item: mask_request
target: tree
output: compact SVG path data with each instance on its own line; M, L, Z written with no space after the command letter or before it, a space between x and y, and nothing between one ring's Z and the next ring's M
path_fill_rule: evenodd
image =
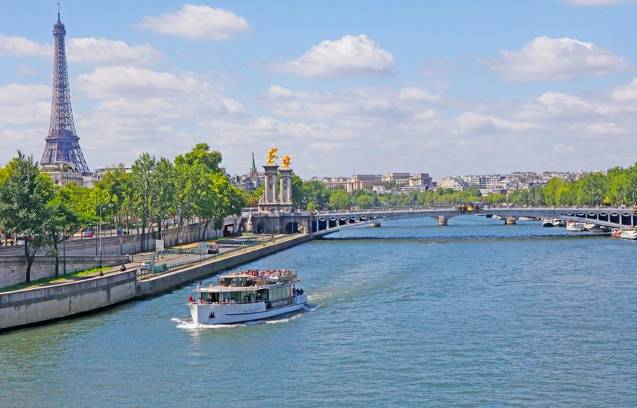
M192 165L199 162L212 172L221 171L219 166L222 160L222 154L218 151L210 150L209 144L204 143L199 143L189 152L183 155L180 155L175 158L175 165Z
M314 209L321 209L326 207L329 201L330 193L323 182L316 180L311 180L303 183L303 187L304 205L309 211L310 209L309 207L311 203Z
M87 226L95 224L97 221L96 202L97 196L93 189L81 186L74 183L70 183L59 188L57 192L62 198L78 216L82 221L83 225Z
M368 192L363 192L359 194L357 194L352 198L353 204L362 209L368 209L374 207L375 203L375 197L371 194Z
M172 162L162 157L157 163L151 175L152 194L151 201L152 205L150 211L151 215L158 227L158 239L162 239L162 225L169 215L174 214L174 198L176 190L175 184L176 178L176 172Z
M303 208L307 205L307 200L304 193L305 193L304 188L304 183L302 179L297 175L293 173L291 182L292 188L292 200L294 208Z
M579 188L577 189L576 198L577 204L582 205L600 205L602 204L607 191L606 175L600 173L592 173L581 178L577 183Z
M134 193L131 184L131 174L127 172L125 167L121 164L105 173L95 187L107 192L109 196L108 203L111 207L111 212L117 224L124 224L126 219L129 224L133 211L133 197Z
M235 186L231 184L226 176L219 173L215 173L212 178L212 188L219 200L216 206L216 211L212 219L214 228L217 230L223 228L223 223L226 217L233 215L240 215L242 210L245 205L245 201L239 189Z
M24 253L26 265L25 276L25 283L31 282L31 268L37 252L44 243L46 234L44 227L49 216L49 209L47 204L53 196L53 183L49 177L40 173L32 156L27 157L18 151L18 156L8 164L9 173L5 181L0 188L0 223L5 231L15 234L24 240Z
M608 171L608 188L606 196L606 200L609 204L620 205L627 204L630 193L630 177L628 172L623 169L615 168Z
M250 191L242 191L243 198L245 202L247 207L256 207L258 204L259 199L262 197L265 187L265 185L261 185L253 191L249 192Z
M43 224L43 228L45 235L45 241L50 248L50 253L55 257L55 277L59 277L59 251L58 249L59 243L67 239L80 229L82 223L80 218L76 212L72 209L65 197L64 190L57 187L55 197L46 205L48 216Z
M552 206L556 206L560 205L559 198L559 193L563 188L565 183L563 179L555 177L549 180L544 189L546 204Z
M331 192L329 201L330 207L336 210L348 209L350 205L350 197L348 193L343 190L335 190Z
M132 181L132 187L134 190L134 207L141 222L141 250L144 251L146 242L146 231L150 215L150 211L153 189L153 175L156 165L156 160L147 153L143 153L133 164L131 173Z

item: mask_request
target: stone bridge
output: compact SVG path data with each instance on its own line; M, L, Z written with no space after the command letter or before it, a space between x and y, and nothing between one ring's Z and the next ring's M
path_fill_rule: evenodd
M441 208L406 207L376 209L321 212L271 213L255 213L251 215L252 230L256 233L285 233L310 232L315 235L324 235L347 227L369 223L380 222L384 219L392 219L429 216L437 220L438 225L443 226L447 225L449 219L460 215L477 213L464 213L453 207ZM618 228L627 228L634 227L637 222L635 208L587 207L494 207L480 210L477 214L489 216L499 216L507 224L515 224L519 218L524 217L535 219L558 219L588 223Z

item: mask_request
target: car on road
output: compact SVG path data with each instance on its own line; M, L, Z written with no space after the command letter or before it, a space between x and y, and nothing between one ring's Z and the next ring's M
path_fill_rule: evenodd
M207 249L207 253L210 254L219 254L219 245L215 244L209 244Z

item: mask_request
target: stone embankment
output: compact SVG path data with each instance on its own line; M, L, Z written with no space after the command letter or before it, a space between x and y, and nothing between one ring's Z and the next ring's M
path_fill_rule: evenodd
M284 237L243 248L214 257L181 269L147 277L139 277L136 270L115 273L74 282L33 289L26 289L0 294L0 330L35 324L97 310L137 298L154 295L217 273L311 240L312 236L305 234Z

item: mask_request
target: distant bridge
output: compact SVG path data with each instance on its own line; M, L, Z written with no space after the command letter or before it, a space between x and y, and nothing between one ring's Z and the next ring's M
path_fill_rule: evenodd
M253 231L257 233L285 233L310 232L316 235L324 235L347 227L374 222L379 222L384 219L394 219L412 217L431 217L437 220L438 225L443 226L447 225L449 219L460 215L475 214L490 216L499 216L507 224L516 224L521 217L526 217L536 219L558 219L569 221L581 222L616 228L627 228L634 227L637 223L635 208L587 207L497 207L481 209L476 213L461 212L456 208L397 207L365 210L349 210L311 213L307 212L293 213L253 214L251 219Z

